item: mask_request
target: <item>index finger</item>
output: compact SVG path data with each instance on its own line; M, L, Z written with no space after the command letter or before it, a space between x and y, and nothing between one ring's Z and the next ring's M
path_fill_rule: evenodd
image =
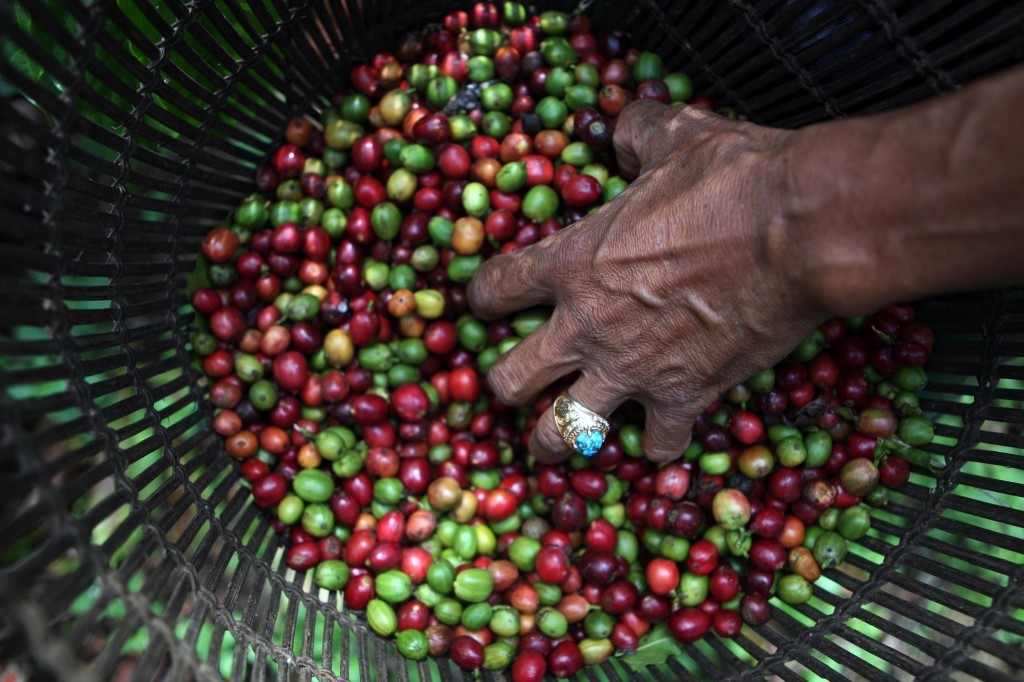
M550 240L545 240L512 253L493 257L480 265L469 284L467 291L468 299L471 309L476 316L485 320L498 318L532 306L555 303L551 277Z
M641 99L632 102L624 108L617 120L613 138L613 142L620 171L627 177L636 177L643 168L650 165L649 153L650 147L649 142L652 136L657 133L657 129L668 106L650 99Z

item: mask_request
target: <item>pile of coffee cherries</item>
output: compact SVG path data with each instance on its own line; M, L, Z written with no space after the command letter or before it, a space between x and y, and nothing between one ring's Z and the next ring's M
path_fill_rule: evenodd
M869 533L871 518L863 503L884 504L888 488L904 484L934 432L917 403L934 337L907 305L893 305L868 318L828 320L780 364L733 388L702 415L682 460L658 466L644 459L640 415L624 410L612 416L612 431L597 455L552 466L535 463L525 448L532 428L559 390L558 385L523 409L502 405L487 391L487 371L497 359L547 320L547 310L531 310L487 324L469 314L464 287L485 258L523 248L579 220L624 189L610 146L617 114L634 97L709 107L685 74L667 72L659 56L629 48L621 33L592 31L587 15L550 12L531 17L521 3L506 2L457 11L351 71L351 89L337 96L318 124L297 117L256 179L257 191L201 244L207 280L191 294L199 330L193 338L216 412L214 427L276 529L290 540L284 563L325 590L340 591L345 609L365 612L368 625L412 660L445 655L467 670L508 668L517 682L564 675L634 649L653 624L664 622L677 640L690 643L710 634L725 638L770 619L772 598L793 606L811 600L813 581L842 562L849 543Z

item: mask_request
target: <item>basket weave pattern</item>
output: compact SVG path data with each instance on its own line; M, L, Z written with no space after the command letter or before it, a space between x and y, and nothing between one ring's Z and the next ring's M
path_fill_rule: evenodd
M320 115L335 90L345 87L349 67L461 3L364 0L26 1L0 0L0 230L0 655L0 661L18 657L41 675L76 680L147 679L463 679L449 659L408 663L327 592L283 566L285 544L251 500L213 427L201 372L192 365L186 285L201 238L250 191L255 170L292 115ZM852 549L845 566L828 572L808 605L776 610L774 621L727 644L713 637L686 650L689 658L650 668L653 679L890 679L1022 679L1024 665L1024 291L1013 289L925 302L919 313L938 335L922 407L939 421L932 454L947 467L938 477L921 470L873 519L875 531ZM1000 1L819 0L606 2L591 10L598 25L630 31L633 44L662 53L669 67L694 74L698 91L766 125L794 126L902 106L1019 62L1024 56L1024 3ZM629 668L614 660L583 679L630 679Z

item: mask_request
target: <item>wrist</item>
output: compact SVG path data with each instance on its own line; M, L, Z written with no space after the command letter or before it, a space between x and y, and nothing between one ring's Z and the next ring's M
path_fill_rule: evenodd
M822 124L791 132L778 150L776 163L780 169L778 181L782 198L775 239L780 245L778 251L785 254L785 260L779 265L790 273L793 290L810 309L822 317L851 316L868 313L886 302L876 300L878 292L877 269L884 246L874 224L861 224L862 217L857 210L857 179L862 169L858 168L854 151L871 147L875 142L868 130L840 130L836 124ZM855 133L848 139L844 139L845 133Z
M802 130L784 132L768 159L769 172L765 173L766 183L767 205L771 207L767 225L765 248L767 264L771 271L779 274L789 300L796 303L806 314L823 318L837 314L834 287L826 278L821 265L824 259L823 245L828 243L828 238L823 239L823 232L829 228L821 218L826 214L826 200L820 184L807 172L808 162L805 152L808 143Z

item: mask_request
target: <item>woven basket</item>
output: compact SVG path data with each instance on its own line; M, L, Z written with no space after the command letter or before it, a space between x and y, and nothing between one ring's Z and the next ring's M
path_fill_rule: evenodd
M457 4L443 1L172 0L0 1L0 348L0 664L43 679L106 680L279 679L283 680L462 679L463 673L446 659L409 664L328 593L282 566L285 544L254 505L216 435L201 373L192 364L186 284L202 236L251 191L254 172L293 114L320 114L352 65ZM846 564L815 585L815 599L798 608L778 607L774 620L727 643L712 637L642 674L647 679L938 679L1021 680L1024 670L1024 293L1018 289L946 298L925 302L919 313L939 334L922 406L939 423L931 454L947 468L937 477L922 470L874 516L874 532L852 548ZM630 31L634 44L661 52L670 67L694 74L698 91L762 123L789 126L888 109L928 97L1020 61L1024 53L1024 3L1014 1L638 0L591 7L596 24ZM620 680L637 678L621 661L580 672L583 680Z

